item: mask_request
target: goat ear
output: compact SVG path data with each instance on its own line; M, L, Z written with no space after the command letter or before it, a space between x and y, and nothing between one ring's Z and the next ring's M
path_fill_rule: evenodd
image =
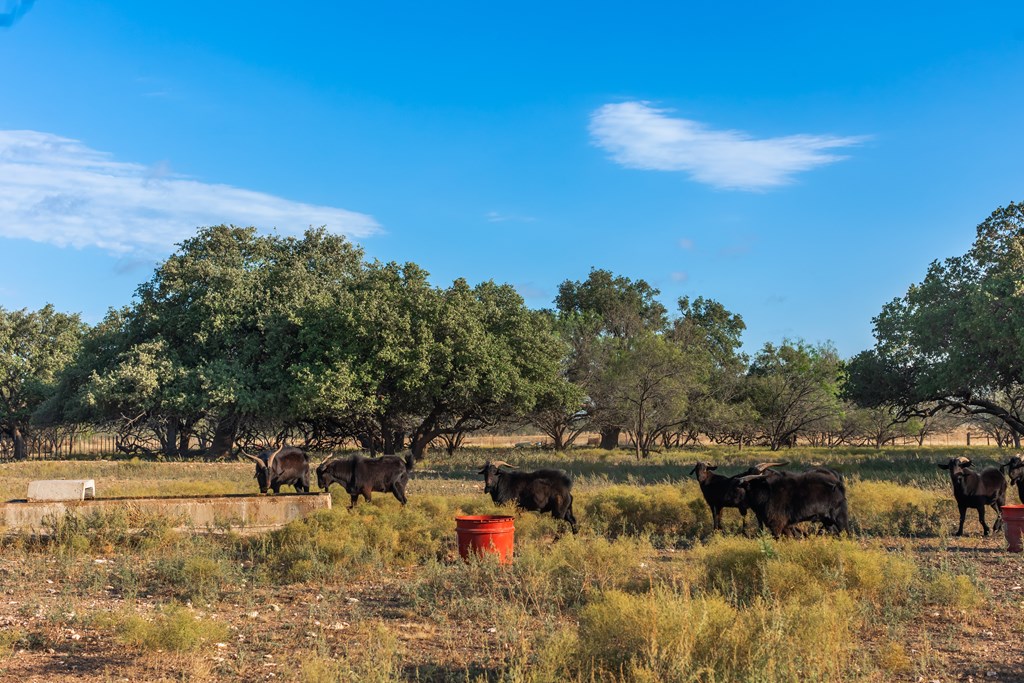
M937 466L938 468L948 470L950 467L950 465L948 464L937 464Z
M713 465L707 467L708 470L713 471L717 469L717 466Z

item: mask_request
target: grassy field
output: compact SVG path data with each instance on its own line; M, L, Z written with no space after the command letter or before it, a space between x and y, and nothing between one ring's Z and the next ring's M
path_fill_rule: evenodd
M842 540L815 536L793 541L742 533L737 512L727 511L725 534L712 534L710 515L688 471L697 459L715 461L726 474L780 455L750 449L668 453L637 463L627 452L575 451L568 457L542 451L479 450L419 462L404 510L388 495L348 513L346 494L335 490L335 508L261 536L180 534L161 519L94 518L62 521L49 539L11 535L0 553L0 679L25 681L210 680L365 681L761 681L1019 680L1024 667L1024 561L1006 552L1003 537L982 538L976 519L968 519L966 538L953 538L957 511L938 463L963 449L791 450L780 456L795 464L827 463L846 475L854 534ZM453 518L456 514L496 512L475 472L488 457L527 467L559 466L577 477L575 508L582 532L574 537L551 518L525 512L516 519L516 560L511 566L457 559ZM29 480L40 478L95 478L100 496L240 493L256 491L251 466L240 463L177 463L102 461L0 464L0 497L23 498ZM979 465L1006 459L995 449L971 448L970 455Z

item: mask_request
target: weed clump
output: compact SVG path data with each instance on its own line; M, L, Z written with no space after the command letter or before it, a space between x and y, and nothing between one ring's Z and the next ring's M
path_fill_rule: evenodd
M863 534L882 536L892 535L901 536L934 536L940 534L943 507L949 505L949 496L936 491L884 481L855 481L848 486L848 499L853 527Z
M852 623L850 598L842 590L811 606L791 600L776 602L761 600L739 609L719 594L697 595L661 588L639 595L613 591L603 593L581 611L579 624L564 675L571 680L615 681L619 680L680 682L697 681L751 680L768 681L812 680L843 681L853 655L850 638Z
M299 680L303 683L334 683L338 681L358 681L368 683L388 683L401 679L402 650L398 640L391 630L381 624L371 624L359 627L354 637L346 642L343 653L325 656L318 653L303 659Z
M173 529L183 520L156 514L148 514L132 508L116 508L106 511L96 511L81 515L68 511L63 515L55 515L44 520L45 539L35 539L40 543L44 542L61 550L73 553L83 552L112 553L117 549L151 549L171 544L178 535Z
M175 605L159 611L149 620L137 614L124 612L115 614L99 621L100 625L107 625L113 629L118 640L128 646L151 651L158 650L180 652L195 650L204 645L225 640L229 634L225 624L211 620L196 617L186 608Z
M363 572L369 567L418 564L437 558L452 541L454 524L449 514L430 506L410 505L402 509L387 500L361 506L352 511L343 508L324 511L293 522L281 529L273 532L260 544L254 547L255 560L271 568L275 578L286 581L302 581Z
M696 485L677 486L660 484L642 487L623 485L609 486L581 496L585 510L584 524L598 533L609 537L647 535L658 545L671 545L681 538L692 539L711 527L710 513Z

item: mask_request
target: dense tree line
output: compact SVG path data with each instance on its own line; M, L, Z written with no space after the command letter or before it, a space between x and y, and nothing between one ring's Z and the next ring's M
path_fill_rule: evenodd
M28 436L88 426L116 432L118 447L126 452L219 456L284 440L324 451L352 441L374 452L392 453L408 447L419 458L431 444L453 450L472 431L533 426L546 434L557 451L570 447L584 432L598 432L603 448L615 448L623 435L638 457L703 441L740 446L758 444L777 449L797 443L882 445L901 437L919 439L965 420L997 442L1018 445L1024 426L1024 209L1012 203L983 222L969 254L932 264L923 282L886 306L874 321L877 346L845 362L831 345L790 340L767 344L749 356L742 352L743 317L704 297L679 299L670 313L651 284L594 268L585 280L562 282L551 310L530 310L512 287L491 282L437 286L417 264L369 261L359 247L320 228L298 238L258 234L254 229L221 226L199 229L140 285L132 302L91 327L48 306L36 312L0 310L0 429L18 458L26 457Z

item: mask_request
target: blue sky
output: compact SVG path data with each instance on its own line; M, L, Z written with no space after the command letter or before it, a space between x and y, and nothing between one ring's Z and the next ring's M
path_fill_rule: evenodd
M679 295L713 297L745 318L747 349L788 336L835 343L845 356L871 345L871 317L923 276L928 262L966 251L978 223L999 205L1024 198L1024 87L1024 5L1006 2L968 3L432 3L98 2L0 0L0 306L37 308L47 302L96 322L108 307L128 303L137 284L196 226L231 222L296 234L312 223L348 234L374 258L419 262L442 285L456 277L512 283L533 307L548 307L562 279L584 279L592 266L652 282L672 309Z

